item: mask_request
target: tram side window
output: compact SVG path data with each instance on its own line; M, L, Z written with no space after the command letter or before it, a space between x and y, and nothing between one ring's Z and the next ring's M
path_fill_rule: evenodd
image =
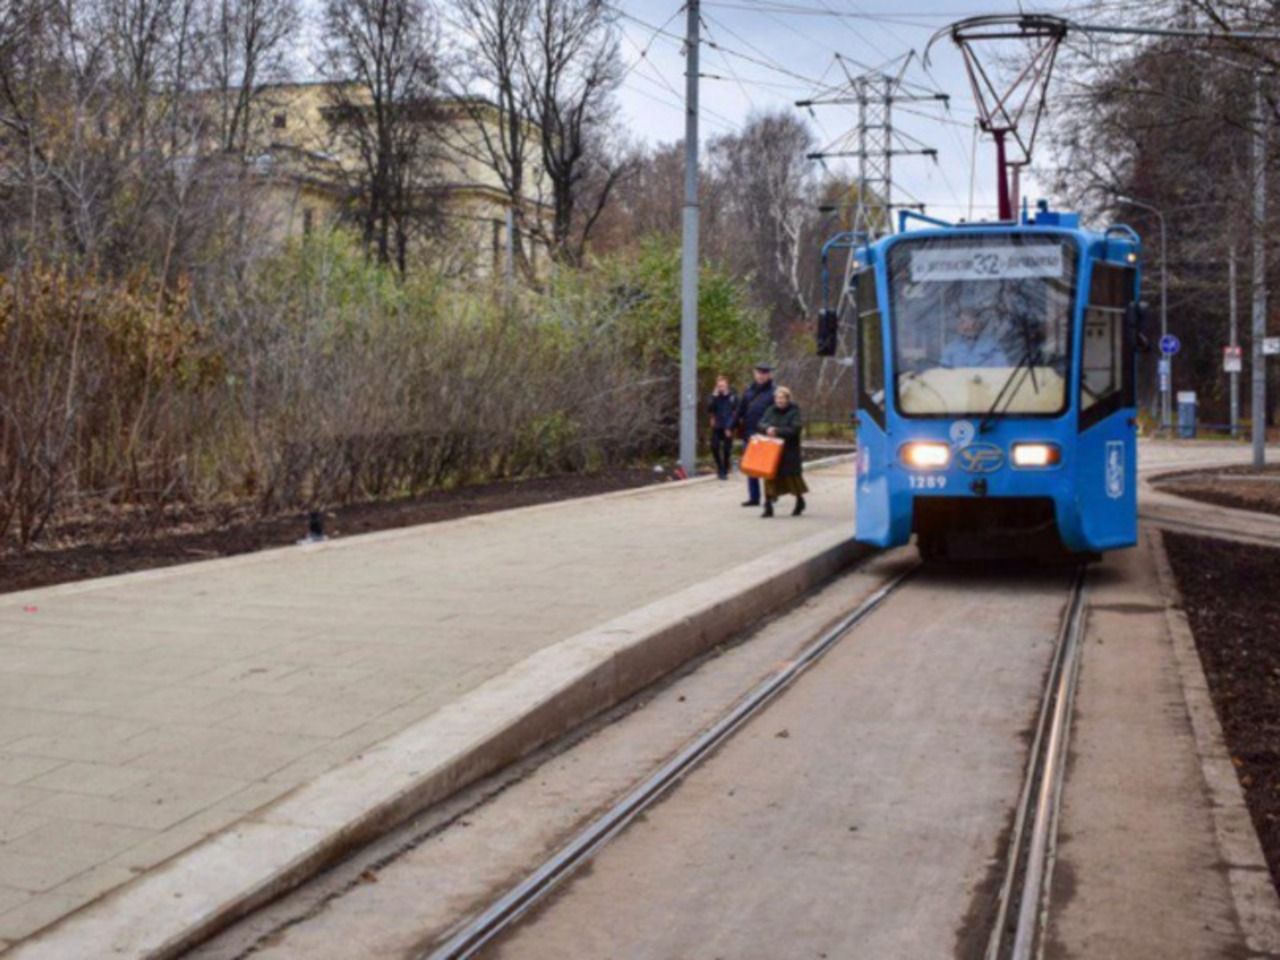
M879 309L874 270L867 269L858 275L855 303L857 314L859 407L868 411L879 424L884 425L885 393L885 378L883 340L883 328Z
M1098 263L1093 268L1089 303L1085 316L1081 370L1080 406L1082 427L1088 426L1124 405L1131 405L1133 388L1131 381L1132 356L1125 333L1126 309L1133 298L1135 272L1131 269Z

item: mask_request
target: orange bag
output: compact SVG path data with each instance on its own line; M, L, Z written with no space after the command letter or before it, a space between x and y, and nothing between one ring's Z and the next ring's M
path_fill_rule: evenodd
M755 435L750 440L740 463L740 470L745 475L761 479L775 479L783 455L784 439Z

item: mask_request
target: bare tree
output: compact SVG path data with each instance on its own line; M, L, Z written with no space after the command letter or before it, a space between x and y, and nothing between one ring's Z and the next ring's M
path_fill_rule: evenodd
M725 258L753 277L761 301L769 306L777 332L810 312L810 301L804 261L812 258L805 227L816 218L816 192L812 166L805 156L812 148L812 133L794 112L780 111L753 115L740 132L715 139L708 147L714 177L726 186L722 193L722 235L733 238L732 248L724 251Z
M621 81L617 36L601 0L461 0L458 26L471 38L471 69L459 82L484 92L491 102L472 101L473 134L469 152L495 171L517 220L516 252L527 274L530 270L524 237L533 237L547 246L556 261L580 264L589 237L620 182L637 169L635 151L618 148L609 119L613 95ZM549 224L541 212L550 207Z
M507 197L516 228L511 239L516 262L527 277L533 271L524 238L537 230L539 216L529 217L528 198L537 196L539 175L532 162L537 150L536 131L529 121L532 113L529 88L523 73L524 60L523 49L528 40L534 0L458 0L458 24L469 40L469 56L461 61L470 65L455 84L464 88L480 85L489 97L460 96L471 123L467 138L461 144L464 154L493 171Z
M324 70L331 82L331 126L340 146L352 152L360 165L355 189L365 242L381 263L394 263L402 274L406 271L408 245L413 234L433 226L437 219L430 188L436 176L435 130L440 122L440 109L436 93L440 36L436 16L424 0L327 0L324 18Z
M203 29L208 47L210 85L216 93L218 141L223 152L243 156L249 146L254 102L259 98L265 85L286 76L286 43L297 31L300 21L296 0L204 0Z
M553 256L561 262L580 264L586 240L619 180L635 169L627 155L612 159L608 152L608 115L613 95L622 80L617 36L601 0L540 0L532 20L533 41L524 48L523 68L530 95L531 120L538 131L543 165L551 189L552 222L549 240Z

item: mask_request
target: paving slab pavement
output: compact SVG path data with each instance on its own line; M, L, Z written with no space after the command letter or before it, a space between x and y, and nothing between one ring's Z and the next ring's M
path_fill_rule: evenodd
M34 933L417 723L559 641L785 548L816 539L830 545L852 530L852 464L845 460L808 471L812 494L807 515L763 521L739 506L741 484L704 481L648 488L294 548L0 596L0 950Z
M1280 958L1280 906L1227 751L1188 626L1180 609L1157 531L1146 532L1137 550L1119 552L1091 572L1089 603L1051 892L1046 957L1058 960L1124 957L1128 960L1199 960L1210 957Z
M1158 481L1161 475L1188 470L1252 463L1251 449L1246 445L1216 441L1148 441L1140 445L1140 510L1142 518L1158 526L1196 535L1216 536L1249 543L1272 545L1280 543L1280 517L1203 502L1176 495L1161 489ZM1267 463L1280 463L1280 447L1267 447Z

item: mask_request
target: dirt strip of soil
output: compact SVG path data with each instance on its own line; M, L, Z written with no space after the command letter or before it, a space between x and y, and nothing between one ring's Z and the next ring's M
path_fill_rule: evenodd
M297 513L261 518L247 508L224 507L219 510L189 510L164 519L164 528L151 533L120 533L120 518L90 517L59 530L51 544L22 552L0 551L0 593L244 553L294 544L307 533L307 516ZM589 474L576 474L468 486L437 492L418 498L350 505L325 511L325 534L342 536L444 521L472 515L598 494L666 481L670 475L645 468L624 468Z
M1166 532L1164 539L1220 721L1275 885L1280 892L1280 550Z
M1259 469L1249 466L1241 466L1189 473L1158 482L1157 486L1163 491L1216 505L1280 515L1280 465L1273 464Z
M227 504L204 508L172 508L159 518L117 508L107 508L62 523L35 547L23 553L0 544L0 593L173 565L294 544L307 533L307 516L297 512L261 518L250 504ZM473 515L594 495L670 481L670 468L628 467L587 474L572 474L465 486L410 499L357 504L329 509L324 514L325 535L340 536L433 523ZM804 460L809 461L850 453L854 448L845 444L817 443L804 448Z

